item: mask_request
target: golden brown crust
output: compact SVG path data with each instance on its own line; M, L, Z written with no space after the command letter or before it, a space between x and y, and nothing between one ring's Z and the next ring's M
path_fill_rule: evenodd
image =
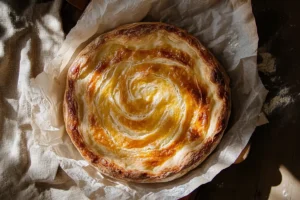
M182 176L197 166L210 154L220 141L227 125L230 113L230 96L229 79L224 70L213 56L197 39L190 35L185 31L171 25L160 23L136 23L122 26L111 32L102 35L85 48L79 55L70 68L68 73L64 104L64 118L67 131L74 144L84 158L106 175L119 179L136 182L166 182ZM171 167L165 167L157 172L153 170L140 170L135 168L129 169L115 162L107 156L100 153L87 143L80 128L82 122L78 97L76 90L76 82L79 76L87 76L80 73L85 69L79 59L84 58L84 63L89 63L93 56L97 55L100 47L116 38L122 37L129 41L134 40L138 41L141 38L164 30L164 34L171 34L175 35L194 49L207 68L209 79L216 89L217 100L220 105L220 111L217 112L217 117L216 122L210 122L213 118L210 114L211 98L207 96L206 85L199 85L190 80L184 70L175 66L170 66L172 73L168 75L171 81L179 77L182 79L181 86L192 101L201 108L200 114L196 120L194 128L180 135L178 139L167 148L152 152L151 157L144 165L152 169L161 165L176 154L182 146L187 145L201 139L204 143L187 152L184 159L180 164L171 165ZM138 60L142 58L153 59L157 57L173 61L187 67L192 68L196 65L193 58L183 50L168 46L165 48L157 48L154 50L130 50L130 48L120 48L115 51L113 55L105 57L93 70L94 75L90 80L86 89L87 97L86 105L95 97L97 82L107 68L129 58ZM97 115L91 114L88 118L89 127L95 132L95 140L107 149L115 150L114 144L105 136L104 131L98 121ZM160 64L144 64L137 67L147 75L153 73L164 73L163 68ZM145 146L147 142L157 139L155 138L149 138L146 143L138 140L124 140L126 148L140 148ZM209 123L216 123L214 131L209 137L204 135L204 131L208 132ZM136 128L140 125L122 118L119 118L131 128ZM122 101L126 102L128 97L124 96ZM120 78L120 82L125 81Z

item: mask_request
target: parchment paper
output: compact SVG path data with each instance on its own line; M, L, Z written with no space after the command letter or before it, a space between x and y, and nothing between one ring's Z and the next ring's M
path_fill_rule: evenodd
M133 1L111 0L93 0L88 6L80 20L67 36L55 58L45 68L44 72L37 76L32 82L32 91L31 96L32 102L32 123L34 127L35 142L41 146L50 147L59 160L60 166L76 183L88 198L111 199L173 199L185 196L201 185L210 181L222 170L231 165L236 159L249 140L257 124L257 120L267 93L257 73L256 61L258 38L250 0L209 0L199 1L193 0L187 1L177 0L173 1L169 0L137 0ZM151 184L139 184L116 181L100 174L83 159L74 147L65 131L62 115L62 104L65 85L66 72L71 62L79 51L96 36L120 25L140 21L160 21L173 24L186 30L198 38L204 45L208 47L224 66L231 79L232 97L232 113L229 126L220 144L214 152L205 162L182 178L167 183Z

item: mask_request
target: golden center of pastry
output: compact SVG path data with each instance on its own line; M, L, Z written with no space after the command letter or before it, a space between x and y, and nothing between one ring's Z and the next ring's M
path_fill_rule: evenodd
M202 93L197 79L189 63L183 63L178 55L184 55L179 49L169 49L168 52L159 47L149 50L129 49L131 48L121 45L113 45L113 49L106 56L99 59L97 65L92 69L86 69L89 73L82 73L77 80L86 80L84 100L88 106L84 109L88 118L88 141L105 148L105 152L113 153L115 156L141 160L144 167L155 167L155 163L161 163L163 162L180 148L184 142L195 140L201 140L205 130L208 115L207 117L205 106L202 101ZM191 60L188 55L185 55L186 60ZM98 153L103 153L100 148Z

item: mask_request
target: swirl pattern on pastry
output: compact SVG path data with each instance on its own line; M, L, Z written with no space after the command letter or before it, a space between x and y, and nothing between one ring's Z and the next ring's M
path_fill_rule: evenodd
M184 31L171 25L160 23L137 23L126 25L100 36L83 49L71 66L68 73L64 105L64 117L67 131L82 156L103 173L114 178L137 182L163 182L172 180L183 175L201 163L211 152L219 142L227 125L230 112L230 99L229 80L222 68L213 56L203 47L199 41Z

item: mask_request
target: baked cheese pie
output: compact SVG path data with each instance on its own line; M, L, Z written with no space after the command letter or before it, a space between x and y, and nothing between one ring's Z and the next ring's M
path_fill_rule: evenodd
M182 176L202 163L219 143L226 128L230 113L230 96L229 79L224 70L211 53L194 37L190 35L185 31L174 26L162 23L135 23L122 26L110 32L101 35L85 47L76 58L68 70L66 89L64 99L64 118L67 131L73 143L84 158L102 173L113 178L129 181L146 183L171 181Z

